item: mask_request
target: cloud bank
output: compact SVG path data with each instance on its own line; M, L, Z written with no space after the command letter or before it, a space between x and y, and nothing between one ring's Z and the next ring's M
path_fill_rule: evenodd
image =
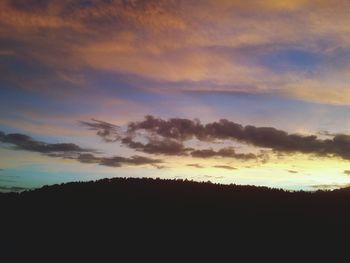
M174 118L166 120L148 115L144 120L136 122L130 122L127 126L126 130L123 134L119 133L115 140L134 149L145 152L157 154L174 155L172 154L184 155L189 154L194 157L204 158L221 157L227 157L245 160L262 158L264 154L242 153L236 153L235 149L231 147L222 148L216 151L212 149L200 149L186 148L183 143L190 140L195 139L199 141L208 143L220 140L236 141L257 147L270 149L276 152L314 154L320 156L333 156L342 158L346 160L350 160L350 136L343 134L336 134L332 139L320 139L315 135L310 135L290 134L285 131L270 127L257 127L250 125L245 126L226 119L222 119L215 122L204 124L197 120ZM146 133L146 137L151 138L147 144L134 142L134 139L139 132ZM98 122L93 122L89 125L94 124L97 129L97 134L103 138L100 134L100 129L105 129L104 124L98 129ZM113 132L117 132L112 126Z
M75 160L81 163L91 163L113 167L120 167L124 165L144 165L148 164L153 165L161 164L162 160L158 159L154 159L142 156L135 155L130 157L113 156L109 157L99 156L95 154L99 152L97 150L84 148L72 143L47 143L35 140L28 135L20 134L6 134L0 131L0 143L13 145L15 150L23 150L40 153L50 157L56 157ZM104 126L104 122L99 122L99 125ZM99 133L100 136L105 136L105 133Z
M15 146L15 149L24 150L42 153L47 154L59 152L70 153L95 152L91 149L80 148L82 147L72 143L46 143L39 141L34 140L34 139L27 135L21 134L6 134L0 131L0 142L5 143L11 144Z
M172 83L181 84L184 80L187 85L180 85L179 90L194 90L214 92L224 91L228 92L271 93L307 101L336 104L349 104L350 96L347 87L349 79L347 71L350 65L346 59L350 43L349 15L350 5L347 1L313 1L309 0L291 1L266 0L240 1L210 0L199 3L195 0L183 1L142 0L132 1L112 1L96 0L92 1L58 0L41 1L3 0L0 4L0 38L4 40L4 44L0 49L0 55L38 61L40 65L53 70L52 75L61 80L78 83L77 76L86 68L141 77L153 81L152 85L160 81L163 88ZM15 83L25 89L46 90L48 85L37 82L23 73L15 72L7 67L3 67L7 74L2 74L1 78Z

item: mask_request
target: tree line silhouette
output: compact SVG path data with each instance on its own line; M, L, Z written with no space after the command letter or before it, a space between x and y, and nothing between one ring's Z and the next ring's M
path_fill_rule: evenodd
M350 219L350 192L348 188L331 191L301 192L291 192L263 187L232 185L220 185L207 182L200 183L186 180L178 180L122 178L116 178L87 182L75 182L48 186L20 193L0 193L1 223L4 227L3 234L6 238L5 247L18 249L26 239L28 245L33 237L40 237L42 244L61 240L61 244L71 243L76 247L85 247L87 241L100 242L110 238L115 246L121 243L132 247L141 244L145 245L156 240L158 245L176 241L178 245L186 243L194 245L204 241L213 244L227 239L230 244L248 244L254 247L251 242L255 242L255 248L264 245L271 241L275 244L294 244L312 246L331 240L336 243L348 235Z

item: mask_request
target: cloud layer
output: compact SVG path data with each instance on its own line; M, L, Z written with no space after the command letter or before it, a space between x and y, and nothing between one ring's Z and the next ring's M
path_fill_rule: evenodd
M0 142L5 144L14 145L16 150L24 150L34 152L38 152L50 157L56 157L75 160L81 163L93 163L113 167L120 167L124 165L147 165L145 164L156 165L162 163L162 160L158 159L154 159L142 156L135 155L130 157L112 156L114 157L97 156L96 153L98 153L96 150L83 148L75 144L71 143L46 143L39 141L34 140L34 139L27 135L21 134L6 134L0 131ZM102 122L98 122L102 127L106 124ZM99 135L103 137L106 134L100 133Z
M130 157L123 157L119 156L109 157L97 157L92 154L80 154L76 159L82 163L96 163L102 165L113 167L120 167L123 165L143 165L147 164L156 165L162 163L162 161L158 159L154 159L142 156L137 156L137 155Z
M258 155L250 153L236 153L235 149L231 147L226 147L216 151L212 149L201 149L185 148L183 143L193 139L208 143L220 140L227 140L236 141L258 147L271 149L277 152L291 153L296 152L307 154L314 154L320 156L336 156L350 161L350 136L343 134L336 134L332 139L320 139L315 135L308 135L290 134L284 131L271 127L257 127L250 125L244 126L234 122L224 119L211 123L203 124L198 120L194 120L175 118L165 120L151 116L146 116L143 121L129 123L124 134L119 133L116 140L134 149L148 153L172 155L173 154L189 154L194 157L208 158L217 157L226 157L247 160L263 157L263 154ZM146 138L152 138L146 144L134 142L134 140L139 133L146 133ZM88 127L94 124L97 130L97 135L104 137L98 128L98 122L95 121L90 124L85 122ZM105 125L101 125L101 130L105 129Z
M61 152L68 153L76 153L91 152L95 151L91 149L85 149L75 144L71 143L54 143L52 144L34 140L34 139L27 135L21 134L6 134L0 131L0 142L15 145L15 149L24 150L43 153L46 154Z
M350 79L347 73L349 67L348 52L350 45L349 11L350 5L347 1L313 1L309 0L291 1L238 1L212 0L199 3L195 1L164 1L160 0L114 1L95 0L91 1L56 0L40 1L3 0L0 4L0 39L4 39L4 44L0 46L0 56L27 64L31 61L37 61L39 69L46 69L47 74L41 74L41 81L33 79L24 72L15 71L9 67L0 67L6 73L1 76L2 80L12 82L24 89L47 91L47 83L84 85L85 73L86 68L102 71L135 76L151 82L148 86L170 92L176 86L179 91L236 92L275 94L315 102L337 104L349 104L350 94L346 86ZM72 88L65 91L72 92Z

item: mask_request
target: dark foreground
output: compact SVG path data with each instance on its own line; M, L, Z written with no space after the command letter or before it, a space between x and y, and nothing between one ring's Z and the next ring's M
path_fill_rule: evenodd
M144 255L139 251L167 251L174 256L185 251L197 251L202 255L214 248L235 253L242 252L242 249L252 251L267 251L275 254L282 249L289 251L288 257L302 250L318 249L319 253L325 253L321 248L331 246L340 249L349 244L350 234L350 189L344 189L331 192L317 192L313 193L297 192L293 193L259 187L243 186L228 186L184 181L141 179L106 179L95 182L71 183L44 187L36 190L20 193L0 194L1 220L1 250L16 257L19 253L32 253L36 251L54 251L56 255L69 251L81 251L85 254L99 248L120 255L130 250L135 251L127 255L130 257ZM258 256L253 252L249 256Z

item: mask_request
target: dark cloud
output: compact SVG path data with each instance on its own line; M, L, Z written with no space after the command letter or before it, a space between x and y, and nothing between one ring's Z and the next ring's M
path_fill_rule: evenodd
M52 144L34 140L34 139L29 136L22 134L4 134L2 131L0 134L0 142L14 145L16 149L37 152L49 155L49 154L58 152L67 153L91 152L95 151L91 149L85 149L75 144L71 143L52 143Z
M193 163L195 164L187 164L187 166L198 168L203 168L205 167L199 164Z
M298 173L298 171L294 170L288 170L289 173Z
M99 157L89 153L86 154L79 154L79 156L75 158L78 161L82 163L94 163L107 166L116 167L120 167L124 165L143 165L148 164L155 165L163 162L159 159L154 159L146 157L136 155L131 157L123 157L119 156L107 157Z
M72 143L58 143L52 144L34 140L34 139L29 136L22 134L6 134L0 131L0 142L14 145L16 149L21 150L25 150L34 152L38 152L50 157L55 157L68 159L72 159L82 163L93 163L108 166L116 167L120 167L124 165L140 165L149 164L153 165L158 164L163 162L158 159L154 159L137 155L130 157L112 156L114 157L104 157L96 156L97 151L92 149L86 149Z
M234 170L237 168L227 165L215 165L212 167L219 168L230 170Z
M175 118L167 120L161 120L163 119L152 117L154 116L146 115L144 121L138 122L133 122L129 123L128 128L128 133L133 133L139 130L145 130L150 132L150 133L159 135L165 138L170 138L182 141L188 140L193 138L195 134L199 137L205 136L205 133L201 134L203 126L199 120L192 120Z
M154 159L146 157L136 155L129 157L116 156L108 157L103 157L97 156L91 153L80 153L82 154L74 155L56 155L52 157L60 157L64 158L73 159L82 163L96 164L114 167L120 167L124 165L142 165L149 164L153 166L155 166L156 164L158 169L165 168L158 166L157 164L163 163L163 161L159 159Z
M104 141L109 142L117 141L120 138L118 130L119 130L119 126L99 120L93 119L89 122L83 121L79 121L80 124L89 128L90 130L97 131L97 135L101 137Z
M237 153L235 151L232 147L226 147L216 151L212 149L196 150L192 151L191 154L194 157L204 158L221 157L228 157L245 160L254 159L256 159L258 156L254 154L250 153L249 154Z
M259 147L268 148L278 152L297 152L309 154L316 154L322 156L332 155L340 157L344 159L350 160L350 135L336 134L334 138L322 140L313 135L306 136L297 134L288 134L287 132L271 127L257 127L249 125L245 126L236 123L225 119L219 121L206 124L201 124L199 120L180 119L176 118L165 120L151 116L146 116L144 121L137 122L133 122L128 125L128 132L132 134L140 130L166 138L183 141L195 138L201 141L230 140L234 140ZM205 152L193 152L192 156L205 156L210 157L211 151L206 150Z
M90 153L86 153L82 154L78 154L80 155L76 158L79 162L84 163L98 163L100 162L100 158Z
M217 157L227 157L245 160L256 159L262 157L266 162L268 157L266 153L257 155L250 153L246 154L242 153L236 153L232 147L227 147L216 151L212 149L199 150L185 147L184 142L193 139L206 142L214 142L220 140L232 140L263 148L269 148L278 153L292 153L296 152L308 154L315 154L319 156L336 156L350 161L350 136L343 134L336 134L332 139L320 139L315 135L310 135L306 136L298 134L290 134L284 131L271 127L257 127L250 125L244 126L225 119L207 124L203 124L197 119L193 120L176 118L165 120L148 115L143 121L129 123L126 132L122 133L118 130L118 126L104 122L95 120L92 122L80 122L91 129L96 130L98 135L106 141L118 141L130 148L147 153L153 154L176 155L190 155L194 157L206 158ZM142 132L146 134L147 143L143 143L135 141L135 137Z
M99 164L109 166L115 167L119 167L123 165L124 164L136 165L153 164L161 163L162 161L158 159L154 159L146 157L140 156L133 156L129 158L117 156L114 157L105 158L101 158Z
M344 174L349 175L350 175L350 170L344 170Z
M105 142L119 142L137 151L152 154L177 155L187 155L191 149L184 146L182 142L174 139L168 138L160 138L156 136L147 136L147 142L143 143L135 140L135 134L128 131L126 134L122 132L119 126L102 121L93 119L89 122L83 121L79 121L82 125L87 127L91 130L97 131L97 135L101 137Z
M130 148L147 153L152 154L176 155L187 155L188 153L191 149L184 146L183 143L172 139L166 139L168 138L162 139L148 138L148 142L147 143L135 142L132 137L126 137L122 139L121 138L121 143L128 146Z
M143 122L132 122L128 125L127 130L128 131L123 134L118 126L104 122L95 120L91 122L79 121L82 125L86 126L90 129L97 131L97 135L104 139L107 142L119 142L137 151L152 154L157 154L185 156L189 154L194 157L206 158L215 157L227 157L245 160L259 158L254 154L250 153L248 154L236 153L232 147L228 147L215 151L211 149L203 150L196 150L192 148L185 147L183 142L193 138L194 134L197 134L200 129L201 125L199 120L175 119L171 119L168 121L157 119L152 116L145 116L146 120ZM138 130L146 130L148 133L146 137L147 142L145 143L135 140ZM204 132L200 137L206 138L206 136ZM106 140L106 136L108 136L108 140Z

